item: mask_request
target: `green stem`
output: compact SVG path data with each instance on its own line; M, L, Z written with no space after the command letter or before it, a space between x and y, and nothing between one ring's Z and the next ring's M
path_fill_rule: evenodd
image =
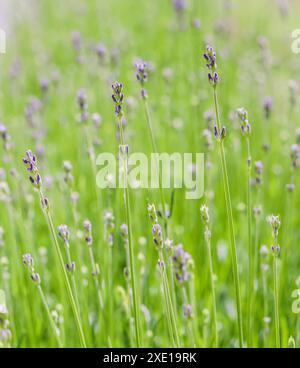
M223 182L225 197L226 206L228 221L230 237L230 245L232 261L234 282L235 286L235 291L237 312L239 341L239 345L242 349L243 345L243 327L241 305L241 300L239 280L238 270L237 253L235 237L233 217L232 210L231 198L230 194L228 177L226 160L225 156L225 152L222 138L219 139L219 150L222 168ZM216 117L217 127L219 132L221 131L221 127L219 115L216 88L214 88L213 91L215 111Z
M214 276L213 269L213 264L211 248L211 242L210 235L206 240L208 256L209 264L210 282L212 301L212 312L214 328L215 342L215 348L219 347L218 346L218 334L217 319L215 290ZM209 230L207 225L205 231L208 232Z
M247 211L248 233L248 288L247 319L247 346L251 348L251 332L252 310L252 299L254 284L254 261L253 257L252 234L252 223L251 188L251 157L250 140L247 136L247 155L248 153L247 162Z
M165 231L168 237L167 225L166 212L166 208L164 192L162 186L162 179L158 160L156 160L156 167L158 175L159 181L159 186L160 194L162 205L162 217L164 221L164 225ZM148 127L150 134L151 142L153 153L159 154L158 153L157 147L156 143L151 119L149 107L146 99L144 98L143 97L145 112Z
M59 246L55 231L51 214L47 208L44 212L48 223L49 228L53 241L57 255L63 276L69 299L74 316L76 325L78 330L78 333L80 338L81 346L85 348L86 344L84 334L80 320L80 318L76 303L73 294L72 290L66 271L62 255ZM40 197L43 204L44 202L44 198L42 192L40 192Z
M274 291L274 298L275 318L275 334L276 348L280 348L280 331L279 312L279 304L278 285L278 259L277 255L274 255L273 261Z
M172 331L172 336L174 336L175 342L176 347L180 347L179 337L177 325L175 316L174 309L171 296L169 282L166 271L165 266L164 256L162 250L160 250L159 253L159 257L160 259L163 263L162 274L163 284L166 301L166 303L168 307L168 313L170 316Z
M127 153L126 158L124 164L124 199L126 215L126 219L128 228L128 242L129 252L130 270L131 288L132 286L133 306L135 326L136 347L140 348L140 330L139 311L139 307L137 294L135 272L134 255L134 251L132 237L131 220L130 203L127 174L128 167L127 158ZM121 143L124 147L124 135L123 131L122 122L119 117L119 124Z
M44 306L46 310L49 321L52 329L56 338L59 348L61 348L63 347L59 334L59 330L55 324L52 317L46 300L45 296L41 287L41 285L38 285L37 287Z
M80 316L80 311L78 295L75 278L74 273L74 271L70 271L71 273L71 279L73 290L73 294L74 292L75 299L79 313ZM72 263L70 251L69 246L69 244L67 244L66 247L67 259L70 266L71 268Z

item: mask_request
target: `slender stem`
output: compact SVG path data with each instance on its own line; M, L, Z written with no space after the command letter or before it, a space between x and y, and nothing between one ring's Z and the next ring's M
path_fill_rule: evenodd
M41 298L44 306L46 310L49 321L52 329L56 338L59 348L61 348L63 347L59 334L59 330L55 324L51 315L46 299L42 289L41 285L38 285L37 287Z
M235 288L238 325L239 342L239 346L243 348L243 327L241 305L241 301L239 279L238 270L237 253L235 237L233 217L232 210L231 198L230 194L228 177L224 146L223 143L223 139L219 139L219 148L222 170L224 191L228 221L230 237L230 245L232 261L233 269L233 273ZM219 133L221 129L218 107L216 88L214 88L213 91L216 120Z
M173 333L175 340L176 347L180 347L179 337L176 320L170 290L169 282L165 267L164 266L162 270L162 274L164 285L164 290L171 319ZM165 264L163 252L161 249L159 252L159 256L160 260L163 262L163 266Z
M156 143L152 124L149 107L146 99L144 98L143 97L145 112L148 127L150 134L153 153L158 153L157 147ZM159 186L160 194L162 205L162 210L163 214L162 215L164 222L164 227L167 235L168 237L167 225L166 212L166 208L164 192L162 186L162 178L161 173L159 167L159 163L157 159L156 162L157 170L159 181Z
M75 299L79 313L80 316L80 309L78 295L77 289L76 282L73 270L71 272L71 279L73 290L73 294L74 292ZM70 251L69 246L69 244L66 244L66 247L67 259L70 266L71 268L72 263Z
M206 240L208 256L209 264L210 282L212 301L212 313L214 328L215 342L215 346L217 349L218 345L218 337L217 316L216 307L215 286L214 280L213 265L211 247L211 240L210 236L205 236ZM208 226L206 224L206 229L204 231L209 232Z
M193 328L191 317L188 317L186 322L186 326L187 334L189 338L190 341L189 342L195 349L196 345L196 341ZM190 304L186 288L187 287L183 286L182 289L184 303L187 305Z
M278 285L278 259L277 255L274 255L273 260L273 267L274 287L274 298L275 318L275 334L276 348L280 348L280 331L279 312L279 304Z
M69 299L71 305L79 335L81 344L85 349L86 345L84 334L81 323L79 314L72 290L66 271L62 255L60 250L53 223L52 217L50 212L47 208L44 212L48 223L49 228L53 241L57 255L62 272ZM40 192L40 196L42 200L42 204L44 198L42 192Z
M252 302L252 297L254 285L254 265L252 239L252 216L251 193L251 157L250 140L248 136L246 140L247 142L247 155L248 153L247 162L247 211L248 233L248 288L247 319L247 346L251 348L251 332Z
M95 285L97 292L99 303L101 309L102 311L104 307L103 300L101 290L99 283L99 281L97 277L98 273L95 261L94 254L93 250L91 246L89 246L89 255L92 267L92 273L94 280Z
M133 302L133 306L135 325L135 329L136 345L139 349L140 345L140 334L139 307L136 286L135 272L134 255L134 251L132 237L131 220L130 203L127 174L128 167L127 160L127 154L124 164L124 199L126 215L126 219L128 228L128 245L129 249L130 271L130 275L132 290ZM121 143L124 147L124 136L121 118L119 118L119 127L120 131Z

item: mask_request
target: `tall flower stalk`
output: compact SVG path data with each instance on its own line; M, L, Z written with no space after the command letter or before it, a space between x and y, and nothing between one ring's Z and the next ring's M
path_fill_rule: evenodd
M163 249L164 245L162 228L159 224L156 209L154 204L148 204L148 211L149 217L152 223L152 228L153 242L157 249L159 258L158 262L158 266L161 274L163 291L165 301L166 311L166 315L168 326L171 343L172 343L174 347L180 347L179 335L177 327L175 313L171 295L169 282L166 270Z
M54 321L52 316L41 285L41 281L40 276L35 270L33 257L28 253L27 253L23 255L22 259L23 263L28 269L29 270L31 279L33 282L37 287L40 296L44 307L47 313L47 315L50 325L52 329L58 345L61 349L63 346L60 336L60 332Z
M142 60L138 60L135 64L136 70L136 78L140 83L141 87L140 94L143 101L146 119L151 141L152 149L153 153L158 153L158 152L152 121L150 111L147 99L148 99L148 94L145 88L145 84L148 79L148 67L146 62ZM166 203L164 193L162 186L162 177L160 169L158 160L156 160L156 168L158 176L161 201L162 209L162 216L164 223L164 227L168 237L167 224L167 220Z
M232 261L234 282L235 286L235 294L237 313L238 334L239 340L239 346L243 348L243 324L242 317L241 298L239 278L238 269L237 254L234 225L230 192L226 160L225 156L224 141L226 135L226 131L225 127L221 125L219 114L217 91L217 85L219 81L219 76L216 70L217 69L216 58L216 54L211 46L207 46L206 52L203 56L207 62L206 66L209 70L208 79L213 89L213 95L215 112L216 122L214 129L214 133L219 145L219 152L221 164L226 207L230 238L230 245Z
M252 311L252 296L254 288L255 269L254 262L254 254L252 240L252 213L251 190L251 171L252 165L251 150L250 141L251 129L251 125L248 119L248 111L242 107L237 109L238 116L240 120L241 131L246 140L247 150L247 157L246 161L247 167L247 213L248 235L248 291L247 314L247 346L250 347L251 345L251 320L253 316Z
M130 272L130 276L132 291L133 307L135 326L135 330L136 346L140 347L141 343L140 336L139 307L139 303L138 299L136 281L135 269L133 240L132 235L131 220L130 203L128 183L128 177L127 179L128 171L128 145L125 145L125 142L123 128L123 113L122 106L124 98L123 89L123 83L115 82L112 86L113 91L112 98L115 105L115 114L118 121L119 128L120 134L120 138L121 144L119 152L123 165L123 176L124 198L124 202L126 214L126 219L128 230L128 244L129 250Z
M79 313L80 313L80 307L77 288L76 284L75 275L75 263L71 258L70 246L69 241L69 230L67 225L63 224L62 224L58 226L58 233L59 237L63 240L66 251L67 259L66 265L66 269L70 275L73 291L75 298L75 299Z
M204 224L205 229L204 230L204 236L207 247L208 258L209 262L209 266L210 282L212 302L212 314L214 330L214 340L215 344L214 344L217 349L218 345L218 337L217 314L216 304L215 287L213 267L213 264L211 248L211 232L209 228L210 218L209 212L209 208L205 205L202 205L200 209L201 217Z
M266 219L270 225L272 229L273 243L272 247L271 247L273 255L273 276L274 298L274 309L275 313L274 317L275 323L275 338L276 348L281 348L280 335L280 330L279 307L279 287L278 262L278 258L280 251L280 247L278 243L278 236L279 228L281 224L279 216L271 215Z
M67 274L56 234L50 209L50 205L48 199L44 195L42 189L42 180L37 165L37 159L35 155L29 150L27 150L22 162L27 166L27 170L30 174L29 179L31 183L38 192L42 209L48 224L50 234L52 238L55 249L63 277L69 300L74 316L75 322L77 327L81 345L82 347L86 347L86 343L78 309L76 303L69 280Z

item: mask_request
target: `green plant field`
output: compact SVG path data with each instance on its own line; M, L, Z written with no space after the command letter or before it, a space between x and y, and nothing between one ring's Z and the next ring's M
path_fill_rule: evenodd
M299 167L300 163L299 76L300 55L292 51L292 32L299 27L300 5L298 1L254 0L250 2L234 0L140 0L92 0L88 1L4 0L0 26L6 31L6 52L0 56L0 347L288 347L300 347L300 270ZM96 182L98 154L107 152L126 157L126 152L120 153L119 144L128 144L129 152L143 152L149 157L151 152L205 153L205 194L199 199L186 199L186 189L99 188ZM218 73L219 81L208 82L208 73ZM136 71L135 60L145 60L138 67ZM228 188L223 168L227 168ZM141 89L146 91L148 97L141 96ZM202 56L208 52L208 61Z

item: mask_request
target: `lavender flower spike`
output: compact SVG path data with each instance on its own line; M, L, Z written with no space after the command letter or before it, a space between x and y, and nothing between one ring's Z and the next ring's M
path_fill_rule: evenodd
M69 230L67 225L63 224L62 224L58 226L58 234L62 239L63 240L65 245L68 246L69 244Z
M31 150L27 150L22 160L26 167L27 167L27 171L31 173L29 177L29 179L33 186L34 186L38 189L40 189L42 184L42 180L40 175L38 171L37 163L37 159L35 155L33 154Z
M90 246L92 245L93 238L92 237L92 226L91 222L87 219L86 219L83 224L84 229L85 233L85 240L87 245Z
M206 67L207 67L209 71L208 75L208 79L211 85L215 88L217 84L219 81L219 76L216 70L217 70L216 58L216 54L213 48L214 47L212 47L208 45L206 49L206 52L203 56L207 63L206 62Z
M121 118L123 115L122 106L124 98L124 94L122 93L123 85L122 83L116 82L112 84L113 93L112 95L112 99L115 104L115 113L117 117Z

